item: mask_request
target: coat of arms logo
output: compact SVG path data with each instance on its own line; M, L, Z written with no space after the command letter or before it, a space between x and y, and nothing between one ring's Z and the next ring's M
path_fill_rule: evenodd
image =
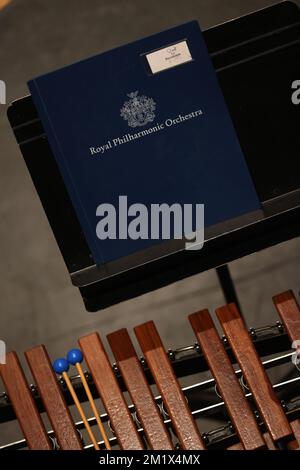
M143 95L138 96L138 91L134 91L127 95L130 99L126 101L121 109L120 114L123 119L127 121L129 126L135 128L133 127L143 126L155 119L155 114L156 104L154 100Z

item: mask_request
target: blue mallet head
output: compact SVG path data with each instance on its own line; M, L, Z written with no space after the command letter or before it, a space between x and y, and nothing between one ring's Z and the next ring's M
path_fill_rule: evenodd
M80 349L71 349L67 354L67 362L68 360L69 364L76 365L77 363L81 363L83 360L83 355Z
M67 372L69 368L69 364L67 360L64 358L57 358L53 363L53 367L54 371L58 374L62 374L63 372Z

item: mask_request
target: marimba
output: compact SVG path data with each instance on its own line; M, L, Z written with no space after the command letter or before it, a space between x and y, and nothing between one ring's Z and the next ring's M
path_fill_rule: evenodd
M205 231L205 244L201 250L186 250L184 240L165 241L148 250L141 250L127 257L122 257L101 266L96 265L93 258L53 155L44 129L31 97L27 96L12 103L8 110L8 117L16 139L68 270L73 284L78 287L87 311L96 311L215 267L227 302L236 301L232 297L228 272L224 265L234 260L290 239L300 235L299 116L300 107L292 103L292 83L299 78L300 32L300 9L294 2L286 1L218 25L203 32L212 63L214 67L262 207L260 214L245 214L232 220L227 220Z
M88 369L84 375L99 408L100 400L106 410L99 416L109 439L109 446L127 450L157 449L162 450L178 449L197 450L223 448L231 450L298 449L300 444L300 375L294 366L294 376L276 384L272 384L266 372L273 367L293 361L297 367L296 352L291 352L291 342L295 345L300 338L300 309L292 290L273 297L273 301L281 319L274 325L248 331L243 319L235 304L229 304L215 310L218 320L225 334L221 338L208 309L191 314L189 320L197 341L194 345L176 350L166 351L154 323L150 321L135 327L134 331L144 357L140 360L126 328L107 335L108 342L116 361L112 367L99 334L95 332L80 338L78 342ZM7 392L1 397L0 410L1 421L14 418L13 409L24 435L24 440L2 446L2 448L57 449L88 449L92 447L88 438L83 436L83 421L74 422L68 406L71 402L64 377L57 379L47 352L44 346L36 346L26 351L25 356L36 385L29 387L16 352L8 352L5 365L0 366L1 377ZM181 376L206 370L207 366L211 373L210 379L182 388L179 382ZM221 414L225 423L222 427L205 432L205 417L207 413L217 416ZM75 375L69 379L80 401L86 401L85 391L80 380L80 376ZM48 431L41 417L40 411L45 411L52 429ZM206 403L203 396L210 388L213 392L213 399ZM96 416L88 418L89 425L95 430ZM105 448L105 441L98 438L99 449ZM273 358L262 361L260 356L271 354ZM157 387L156 395L152 383Z

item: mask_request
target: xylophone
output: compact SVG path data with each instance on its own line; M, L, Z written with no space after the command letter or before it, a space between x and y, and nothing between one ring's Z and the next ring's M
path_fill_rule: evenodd
M121 329L108 335L107 340L117 362L112 367L105 349L98 333L94 332L79 339L79 349L70 350L66 357L51 362L44 346L36 346L26 351L25 356L35 382L34 386L29 386L16 353L8 352L5 364L0 366L1 377L6 390L1 399L0 414L8 416L13 409L26 439L2 446L2 449L13 448L78 450L119 448L125 450L157 449L162 450L178 449L197 450L220 448L231 450L300 449L300 379L295 352L291 352L291 343L296 344L300 337L300 309L292 290L273 297L273 301L281 319L273 326L248 330L236 305L232 303L217 309L216 314L225 335L220 337L208 309L191 314L189 320L197 341L194 345L179 349L166 351L154 323L150 321L133 328L144 357L139 359L127 329ZM289 363L293 366L293 376L276 385L271 383L267 371L273 367ZM179 377L206 370L208 365L212 377L184 388L179 384ZM203 433L202 428L206 414L223 418L224 426ZM82 420L75 422L68 405L74 402ZM83 400L90 404L94 416L87 418L82 405ZM213 399L205 404L201 393L213 390ZM46 414L52 429L47 431L41 416L42 410ZM69 366L75 366L78 374L73 376L68 375ZM260 353L273 356L262 362ZM89 371L83 371L81 364L84 359ZM279 356L277 351L290 351ZM100 413L100 402L105 411Z

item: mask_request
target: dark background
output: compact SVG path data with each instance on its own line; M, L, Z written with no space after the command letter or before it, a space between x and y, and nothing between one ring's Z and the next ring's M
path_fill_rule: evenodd
M7 350L17 350L22 359L23 350L44 342L52 358L64 355L70 347L74 347L79 336L96 329L103 335L121 327L130 327L151 319L155 320L167 347L180 347L195 341L187 319L189 313L207 307L212 311L225 302L213 270L94 314L87 314L78 291L71 285L65 266L6 118L6 106L0 105L0 338L7 342ZM187 0L183 1L109 0L14 0L0 12L0 79L7 81L7 103L27 94L26 83L28 79L81 59L192 19L197 19L203 29L278 2L263 0ZM296 239L231 263L231 269L249 326L257 326L275 322L277 317L271 301L272 295L290 288L297 292L299 285L300 240ZM20 435L17 425L0 426L0 445Z

